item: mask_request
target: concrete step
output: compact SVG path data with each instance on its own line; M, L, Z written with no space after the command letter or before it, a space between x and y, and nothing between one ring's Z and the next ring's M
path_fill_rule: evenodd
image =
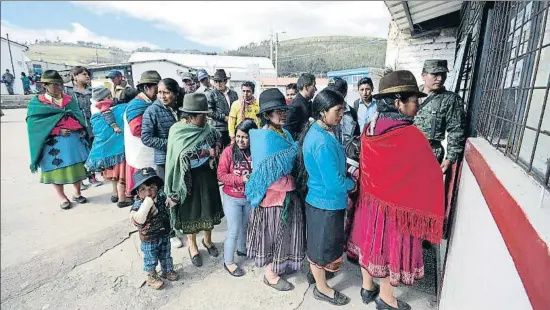
M0 98L0 105L2 109L11 109L26 108L28 103L34 96L35 95L1 95Z

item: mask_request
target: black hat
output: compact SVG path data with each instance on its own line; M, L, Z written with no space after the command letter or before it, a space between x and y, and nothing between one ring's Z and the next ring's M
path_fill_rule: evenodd
M289 106L286 103L286 99L282 92L277 88L269 88L262 92L259 97L260 111L258 115L274 110L288 110Z
M373 96L375 99L379 99L387 95L401 93L413 93L419 97L426 97L427 95L421 92L420 93L416 79L413 74L409 71L405 70L398 70L389 73L383 76L379 83L379 92Z
M154 179L157 184L159 188L163 186L163 180L159 177L154 169L150 167L148 167L137 170L132 177L135 184L131 191L131 195L136 195L138 187L150 179Z
M192 93L188 94L184 94L183 105L179 110L187 113L206 114L210 112L209 110L206 96L202 93Z
M59 73L55 70L46 70L43 74L41 80L42 83L57 83L62 84L64 83L63 79Z
M223 69L217 69L213 77L213 80L216 81L228 80L231 78L227 76L225 70Z

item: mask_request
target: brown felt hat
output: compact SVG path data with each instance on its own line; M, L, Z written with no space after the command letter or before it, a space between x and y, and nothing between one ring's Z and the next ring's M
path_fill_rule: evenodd
M41 78L41 82L50 84L51 83L55 83L64 84L64 81L60 74L55 70L46 70L43 74Z
M380 99L386 95L402 93L413 93L419 97L424 97L428 96L420 91L415 77L410 71L406 70L398 70L387 74L381 78L379 85L379 92L373 96L376 99Z
M213 77L213 80L216 81L228 80L231 78L229 77L228 77L224 69L217 69Z

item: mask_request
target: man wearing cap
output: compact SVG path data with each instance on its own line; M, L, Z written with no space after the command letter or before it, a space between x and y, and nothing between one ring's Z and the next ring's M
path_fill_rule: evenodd
M213 78L215 87L205 93L207 98L210 111L209 117L211 118L211 125L217 129L222 135L221 141L224 149L230 143L230 139L228 129L228 123L231 103L239 100L238 95L235 91L231 90L226 86L229 79L224 69L217 69Z
M110 70L107 75L106 77L110 79L113 85L111 89L111 93L113 97L119 100L121 99L125 89L128 87L132 88L131 87L127 82L128 81L123 80L123 76L121 72L117 70Z
M202 69L197 72L197 78L199 82L201 85L196 91L196 93L206 93L206 91L211 89L212 87L207 71Z
M448 91L443 86L447 77L448 68L446 60L433 59L435 60L425 60L422 75L424 82L422 91L429 96L421 103L418 113L415 118L414 124L423 132L428 139L435 155L441 165L441 168L444 174L454 161L455 163L464 150L465 136L465 115L462 98L454 92ZM447 153L445 157L445 151L441 143L445 138L445 133L447 133Z
M197 87L196 82L195 84L195 79L194 75L190 72L185 72L181 74L183 84L183 88L186 94L194 93L196 91Z

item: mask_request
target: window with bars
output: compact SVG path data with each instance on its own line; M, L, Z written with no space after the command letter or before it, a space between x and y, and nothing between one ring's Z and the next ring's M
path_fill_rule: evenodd
M486 40L490 40L488 52L482 55L482 61L487 61L486 70L482 72L476 86L482 88L479 113L476 127L478 135L484 137L494 146L516 162L548 188L550 172L550 108L547 103L549 95L550 81L550 37L549 2L526 1L522 2L495 2L492 12L492 27L488 31L490 35Z

